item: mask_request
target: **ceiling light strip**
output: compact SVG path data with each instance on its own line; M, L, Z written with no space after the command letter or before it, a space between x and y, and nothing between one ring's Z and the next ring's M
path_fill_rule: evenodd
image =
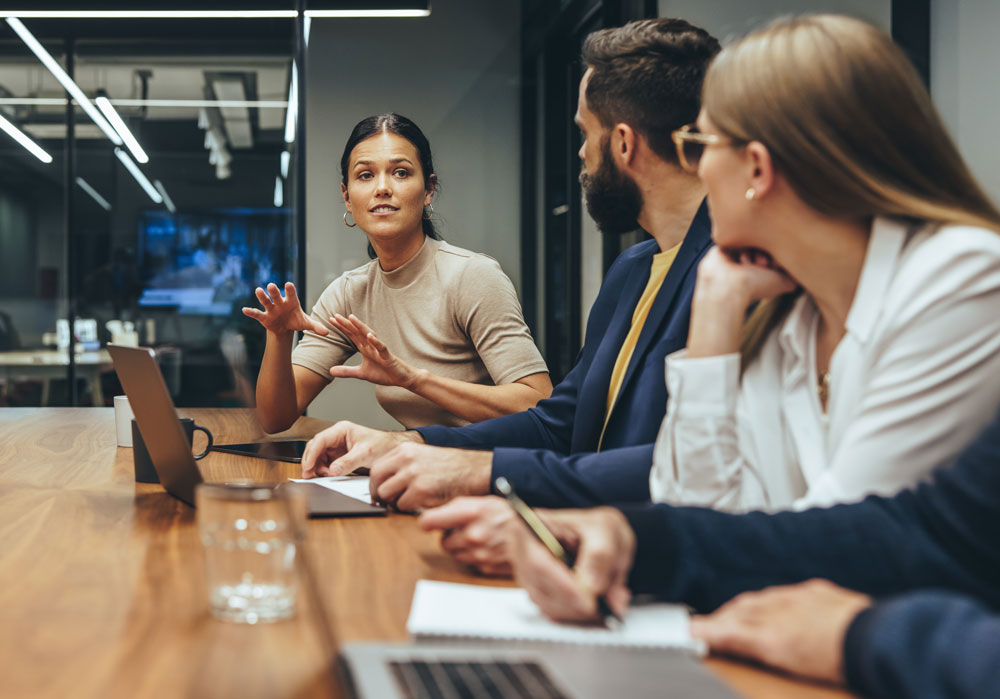
M41 161L47 164L51 163L53 159L51 155L37 144L29 137L8 120L4 116L0 115L0 130L2 130Z
M273 203L276 208L281 208L283 205L283 182L281 176L275 178L275 185Z
M162 197L164 204L170 213L172 214L176 213L176 208L172 200L161 181L157 179L153 184Z
M214 100L194 99L190 100L172 99L123 99L110 99L111 104L120 107L151 107L200 108L211 107L226 108L230 107L259 108L286 108L288 103L284 100ZM68 101L64 98L0 97L0 105L47 106L65 106Z
M28 47L70 94L111 141L116 145L122 145L122 140L108 122L94 106L79 87L52 56L47 51L17 17L8 16L6 21Z
M292 65L288 100L287 104L284 137L285 142L289 144L293 143L295 139L298 103L297 102L297 94L298 74L296 62L293 60Z
M345 9L343 10L305 10L304 16L314 18L414 18L431 16L430 9Z
M163 198L125 151L120 148L115 148L114 151L116 156L140 185L155 204L163 204Z
M114 108L109 100L106 96L101 95L96 98L96 102L101 111L112 125L136 161L140 163L148 163L149 158L128 127Z
M64 98L21 98L9 97L7 98L0 98L0 105L20 105L43 106L65 106L68 101Z
M220 19L268 19L295 18L298 13L294 10L28 10L4 10L4 15L24 18L55 19Z
M112 99L111 103L116 106L143 107L179 107L202 108L206 107L229 108L286 108L288 103L284 100L193 100L171 99Z
M102 196L88 183L81 177L77 176L76 181L77 185L93 198L95 202L107 211L111 211L111 204Z

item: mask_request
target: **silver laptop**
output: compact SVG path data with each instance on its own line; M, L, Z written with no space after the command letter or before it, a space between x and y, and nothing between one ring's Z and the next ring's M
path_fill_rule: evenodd
M344 644L340 656L343 681L355 697L380 698L430 699L440 697L528 697L532 699L609 698L635 699L676 697L690 699L736 698L732 691L688 653L677 650L632 649L560 644L483 644L423 642L414 644Z
M154 351L148 348L108 345L117 375L127 396L140 432L160 481L168 493L194 507L194 487L203 480L192 454L161 372L156 364Z
M203 480L179 421L161 372L156 364L154 351L148 348L109 345L108 350L112 357L115 369L127 396L148 453L161 483L167 492L191 506L195 505L194 488ZM384 507L370 504L317 485L301 485L291 486L303 489L307 497L307 510L310 517L382 516L387 512ZM280 483L277 488L290 487L284 483Z

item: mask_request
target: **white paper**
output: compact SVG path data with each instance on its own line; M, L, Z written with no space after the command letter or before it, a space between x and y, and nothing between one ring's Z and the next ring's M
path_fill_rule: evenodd
M289 479L294 482L316 484L330 489L368 504L372 504L369 489L369 476L338 476L336 477L322 477L310 479Z
M630 607L620 628L613 629L557 623L546 619L523 588L504 588L420 580L416 587L407 624L408 631L415 636L467 637L502 640L538 641L625 647L680 648L704 654L704 644L690 636L688 612L683 606L668 604L653 604Z

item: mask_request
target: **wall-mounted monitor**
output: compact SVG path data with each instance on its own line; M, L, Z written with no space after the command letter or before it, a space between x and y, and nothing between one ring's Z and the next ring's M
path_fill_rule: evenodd
M138 244L138 262L143 289L138 304L143 307L173 308L181 314L230 315L235 304L246 305L256 287L274 281L280 285L290 278L289 242L291 238L291 215L288 209L260 209L240 208L174 214L161 210L143 211L139 217Z

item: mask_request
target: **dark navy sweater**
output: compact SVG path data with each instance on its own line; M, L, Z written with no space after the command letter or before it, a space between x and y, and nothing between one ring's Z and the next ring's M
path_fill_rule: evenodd
M701 508L679 508L662 505L622 507L637 535L636 561L629 580L632 590L687 603L702 612L710 611L741 592L818 577L879 597L914 591L945 590L967 596L968 601L916 598L880 605L861 615L852 628L846 646L847 676L855 688L865 693L895 695L904 691L904 685L880 684L909 673L917 696L940 696L933 687L948 687L942 673L996 680L996 675L977 671L976 667L1000 666L1000 642L996 638L997 620L987 621L981 616L1000 607L1000 415L951 467L938 470L932 481L890 497L872 496L859 503L801 512L729 514ZM960 642L950 645L933 634L954 632L960 627L964 633L994 634L992 644L980 645L974 654ZM898 629L906 625L927 630L927 639L910 638ZM919 659L935 645L942 651L934 650L936 663ZM978 686L967 696L990 695L985 686ZM878 649L879 663L869 662L868 649ZM882 617L892 620L892 629L875 622ZM916 642L929 644L916 651ZM1000 687L991 687L999 697Z

